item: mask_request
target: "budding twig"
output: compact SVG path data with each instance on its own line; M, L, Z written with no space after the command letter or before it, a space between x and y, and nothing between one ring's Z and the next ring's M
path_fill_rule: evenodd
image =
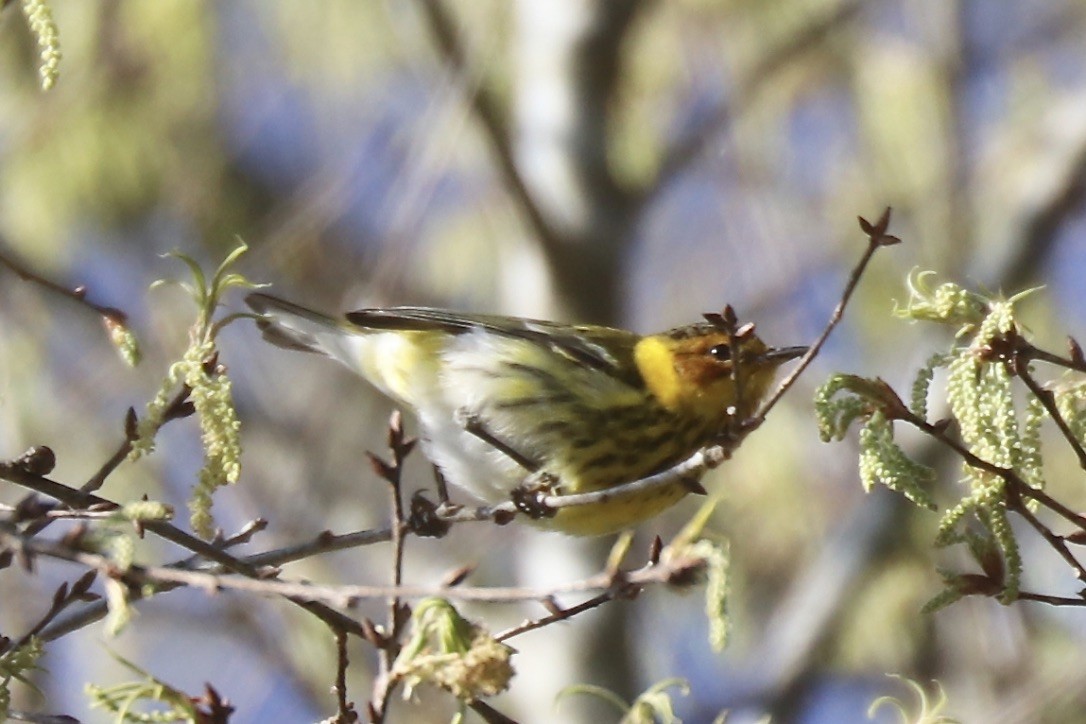
M218 564L232 572L255 579L268 575L266 570L250 564L227 553L216 546L185 532L173 525L164 521L150 520L141 522L144 529ZM112 501L62 484L24 469L16 462L0 461L0 478L57 499L73 508L84 508L96 506L120 507ZM296 603L330 625L361 636L361 628L358 623L323 604L297 600Z
M353 702L349 702L347 698L346 679L346 673L349 663L347 651L347 637L345 632L333 629L336 644L337 658L337 664L335 682L333 688L336 695L338 715L337 724L347 724L358 720L358 716L354 709Z
M549 600L558 595L582 594L597 591L625 592L623 596L612 593L612 597L629 597L631 591L645 585L673 583L689 579L690 570L701 566L699 559L680 559L672 563L651 563L635 570L623 572L618 576L606 571L589 577L543 589L516 587L349 585L330 586L279 578L256 578L235 574L223 574L161 566L132 565L122 570L108 556L79 549L62 541L31 538L0 530L0 546L23 552L29 557L42 556L72 562L134 586L175 584L211 592L226 590L244 591L270 597L284 597L296 603L322 604L343 609L352 608L362 601L395 597L399 599L436 597L484 603L508 603ZM353 621L347 632L363 636L360 625Z
M392 583L387 599L388 610L386 627L381 638L378 675L374 679L372 696L368 705L371 721L384 721L388 702L399 681L392 674L393 665L400 648L400 640L403 628L410 615L410 609L402 602L398 592L401 588L406 535L409 529L403 499L401 478L404 461L416 444L416 440L405 436L401 412L393 411L389 421L387 441L392 458L390 463L370 453L369 457L376 473L389 484L391 500Z
M1075 454L1082 469L1086 471L1086 450L1071 429L1067 422L1057 408L1054 396L1052 392L1041 387L1029 371L1028 362L1029 353L1024 351L1021 354L1016 354L1011 365L1013 370L1031 392L1036 396L1057 426L1064 438L1068 443Z
M6 267L22 279L42 287L52 292L76 302L82 306L96 313L105 319L124 326L127 321L127 314L117 308L96 304L87 298L87 291L85 287L81 286L70 288L49 279L33 271L26 265L16 258L14 254L8 250L9 245L5 239L0 238L0 266Z
M832 332L842 319L845 308L850 300L869 262L879 248L897 244L901 241L898 237L887 234L892 210L888 206L878 220L874 224L859 216L860 229L868 236L868 246L858 263L853 269L840 299L821 334L800 359L798 364L762 406L755 418L762 419L807 368L818 354Z

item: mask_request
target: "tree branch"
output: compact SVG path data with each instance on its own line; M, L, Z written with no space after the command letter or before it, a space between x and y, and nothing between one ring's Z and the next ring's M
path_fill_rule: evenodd
M124 326L127 322L127 315L117 308L100 305L87 298L87 289L82 286L71 288L51 280L46 277L35 272L17 256L6 239L0 236L0 266L6 267L25 281L30 282L58 295L73 301L85 308L112 322Z

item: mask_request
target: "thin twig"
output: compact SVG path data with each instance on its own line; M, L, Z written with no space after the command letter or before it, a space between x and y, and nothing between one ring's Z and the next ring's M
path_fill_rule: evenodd
M968 465L996 476L1003 480L1009 496L1009 506L1027 521L1074 570L1079 580L1086 581L1086 569L1069 550L1064 539L1056 535L1036 518L1021 501L1021 497L1029 497L1086 531L1086 519L1039 489L1027 484L1015 470L998 466L976 455L961 443L947 435L945 426L930 423L916 415L897 397L891 412L893 417L907 422L953 451Z
M36 475L10 463L0 461L0 478L54 498L75 509L84 509L95 506L116 509L120 507L116 502L64 485L41 475ZM221 564L230 570L247 575L261 575L256 569L221 551L211 544L193 536L170 524L160 521L143 521L143 527L161 537L189 550Z
M26 722L30 724L80 724L80 720L68 715L63 714L59 715L46 714L9 709L7 712L7 719L13 721Z
M268 525L268 521L263 518L257 518L244 525L240 531L234 535L217 542L218 547L224 550L251 542L252 538L266 529Z
M1077 598L1065 597L1020 591L1017 595L1017 600L1024 600L1040 602L1055 606L1086 606L1086 599L1082 598Z
M495 709L485 701L477 699L469 703L469 707L487 724L518 724L518 722Z
M124 437L114 454L79 488L85 492L94 492L101 488L105 481L129 455L135 442L138 438L136 412L130 407L126 414L124 425ZM167 404L162 413L162 421L160 426L172 421L189 416L194 412L194 408L189 402L190 388L183 384L175 395Z
M1022 496L1030 498L1058 514L1082 530L1086 531L1086 518L1050 496L1041 489L1030 486L1016 476L1012 484Z
M574 606L568 607L544 617L525 621L520 624L495 635L497 641L502 642L514 637L560 621L568 620L576 615L600 606L616 599L616 594L611 591L606 591L583 602Z
M74 603L96 596L88 592L98 573L92 570L84 574L70 586L66 583L61 584L55 592L49 609L23 636L16 640L6 640L0 644L0 654L19 649L30 641L34 637L39 635L56 617Z
M228 538L221 538L221 531L213 540L213 544L217 548L224 551L234 547L248 543L257 534L266 529L268 524L267 520L259 518L248 523L236 534ZM195 554L186 558L168 564L169 567L185 569L191 569L206 568L210 565L199 556ZM274 565L267 563L257 563L243 556L240 560L251 565L260 566Z
M137 418L133 408L129 408L126 414L124 425L124 438L114 453L78 490L84 493L92 493L100 489L106 480L127 458L137 437ZM168 404L163 412L162 424L191 415L194 409L187 401L191 391L187 386L183 386ZM29 527L24 533L33 535L41 532L50 524L51 520L44 520Z
M309 541L246 556L241 559L253 566L278 566L312 557L324 553L349 549L390 541L392 536L391 526L386 528L369 529L343 534L333 534L328 531L322 532Z
M544 496L541 501L544 506L555 509L605 503L628 496L633 496L648 490L673 484L686 477L698 475L713 466L712 461L716 459L710 450L698 450L686 459L668 469L635 481L598 490L579 494L551 495ZM489 507L486 511L491 512L507 509L507 504ZM516 510L514 506L508 503L508 508Z
M129 407L126 413L124 424L124 437L115 452L102 465L80 488L83 492L94 492L100 489L108 477L127 459L138 436L137 427L138 422L134 408ZM182 399L175 398L167 408L167 412L179 405L188 397L189 391L187 387L183 389L184 395Z
M1040 401L1077 457L1081 469L1086 470L1086 451L1058 409L1052 392L1043 388L1034 378L1030 372L1026 361L1030 354L1026 350L1023 356L1015 356L1013 364L1013 370L1027 387Z
M394 475L389 476L392 520L392 536L391 540L393 552L392 567L392 584L394 588L401 587L403 578L403 565L405 549L405 536L408 529L402 493L402 466L405 456L403 446L404 440L401 414L397 409L393 414L389 427L390 447L394 457ZM400 610L400 599L394 595L389 598L388 626L394 641L399 630Z
M869 262L879 248L901 242L895 237L887 234L892 209L887 207L877 222L873 224L862 217L859 218L861 228L868 236L868 246L863 255L850 274L846 287L828 322L820 335L801 358L793 370L781 383L770 397L762 406L755 418L762 419L807 368L818 354L832 332L842 319L844 311L862 276Z
M257 579L268 574L267 570L249 564L230 555L213 545L191 535L168 523L160 521L142 521L143 529L216 562L235 573ZM78 508L98 505L120 507L114 502L64 485L40 475L36 475L8 462L0 462L0 478L55 498L72 507ZM359 623L322 604L305 601L295 602L312 613L329 625L359 636L365 635Z
M391 533L387 527L383 529L367 530L339 535L324 532L311 541L255 554L239 559L245 563L258 568L274 566L297 561L323 553L389 541ZM108 609L104 602L97 602L87 606L76 614L66 618L56 626L50 628L47 638L52 640L94 623L107 615ZM220 565L210 565L198 556L191 556L169 564L166 568L176 568L184 570L202 570L206 572L221 573L227 569ZM228 548L246 532L244 531L218 545L222 548ZM164 593L182 584L163 584L154 593Z
M338 715L337 724L349 724L358 720L358 715L354 710L353 703L348 701L347 696L346 674L349 663L347 651L347 635L342 631L333 629L336 644L337 660L335 683L333 688L336 695Z
M1029 485L1013 470L996 465L974 454L960 443L947 435L943 427L928 422L912 413L902 402L895 410L894 416L910 424L952 450L970 466L988 472L1001 478L1007 485L1015 490L1021 495L1032 499L1052 510L1081 529L1086 530L1086 518L1072 510L1047 494L1042 490Z
M42 556L75 563L134 586L177 584L210 592L229 590L243 591L271 597L285 597L297 603L321 603L340 608L349 608L364 600L439 597L485 603L506 603L549 600L555 596L608 590L631 591L640 586L655 584L667 584L689 580L692 571L701 567L704 562L697 558L682 559L666 564L652 564L621 574L621 585L616 585L615 575L607 572L543 589L508 587L349 585L331 586L274 578L263 579L235 574L219 574L152 565L132 565L122 570L108 556L79 549L62 541L30 538L12 532L0 531L0 542L5 548L30 556Z
M75 510L52 503L43 504L51 507L41 510L39 514L33 517L18 519L19 523L28 522L32 524L23 532L27 534L35 534L40 531L36 528L43 523L50 523L57 520L108 520L116 518L116 510Z
M1029 349L1024 351L1028 358L1038 360L1079 372L1086 373L1086 361L1080 361L1065 357L1031 346Z
M1026 505L1022 504L1015 487L1012 509L1024 518L1075 571L1077 576L1080 581L1086 582L1086 569L1069 550L1064 539L1056 535L1046 526L1039 521Z
M399 591L402 585L405 536L409 529L402 494L402 477L403 463L415 445L416 440L405 438L402 414L396 409L392 414L388 426L388 445L393 461L387 462L370 453L369 457L376 473L389 484L391 501L391 542L392 546L391 587L387 597L387 622L379 650L379 671L373 682L373 694L368 709L374 721L383 721L387 713L387 704L399 681L391 674L399 649L399 643L407 610L400 598Z
M82 306L113 322L123 325L127 323L127 314L117 308L96 304L87 298L85 288L81 286L72 289L51 280L33 271L10 251L10 245L0 236L0 266L6 267L24 280L38 285L52 292L76 302Z

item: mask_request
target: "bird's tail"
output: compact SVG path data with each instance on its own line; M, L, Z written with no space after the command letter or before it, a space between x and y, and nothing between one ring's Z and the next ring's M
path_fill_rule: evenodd
M337 319L268 294L252 293L244 300L260 317L257 324L266 340L282 348L321 354L349 363L351 358L349 342L350 325L344 320Z

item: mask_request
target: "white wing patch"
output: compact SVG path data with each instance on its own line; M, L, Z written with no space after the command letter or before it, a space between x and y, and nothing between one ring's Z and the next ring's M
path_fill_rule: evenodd
M478 416L489 432L513 447L522 441L511 436L514 431L507 425L496 425L489 404L496 399L509 399L524 383L510 376L508 363L523 359L526 353L540 348L530 342L479 330L449 338L443 351L439 383L445 408L422 422L431 439L427 451L449 481L492 503L508 500L512 491L530 472L484 439L464 430L461 421L465 414ZM531 456L535 451L525 449L524 454Z

